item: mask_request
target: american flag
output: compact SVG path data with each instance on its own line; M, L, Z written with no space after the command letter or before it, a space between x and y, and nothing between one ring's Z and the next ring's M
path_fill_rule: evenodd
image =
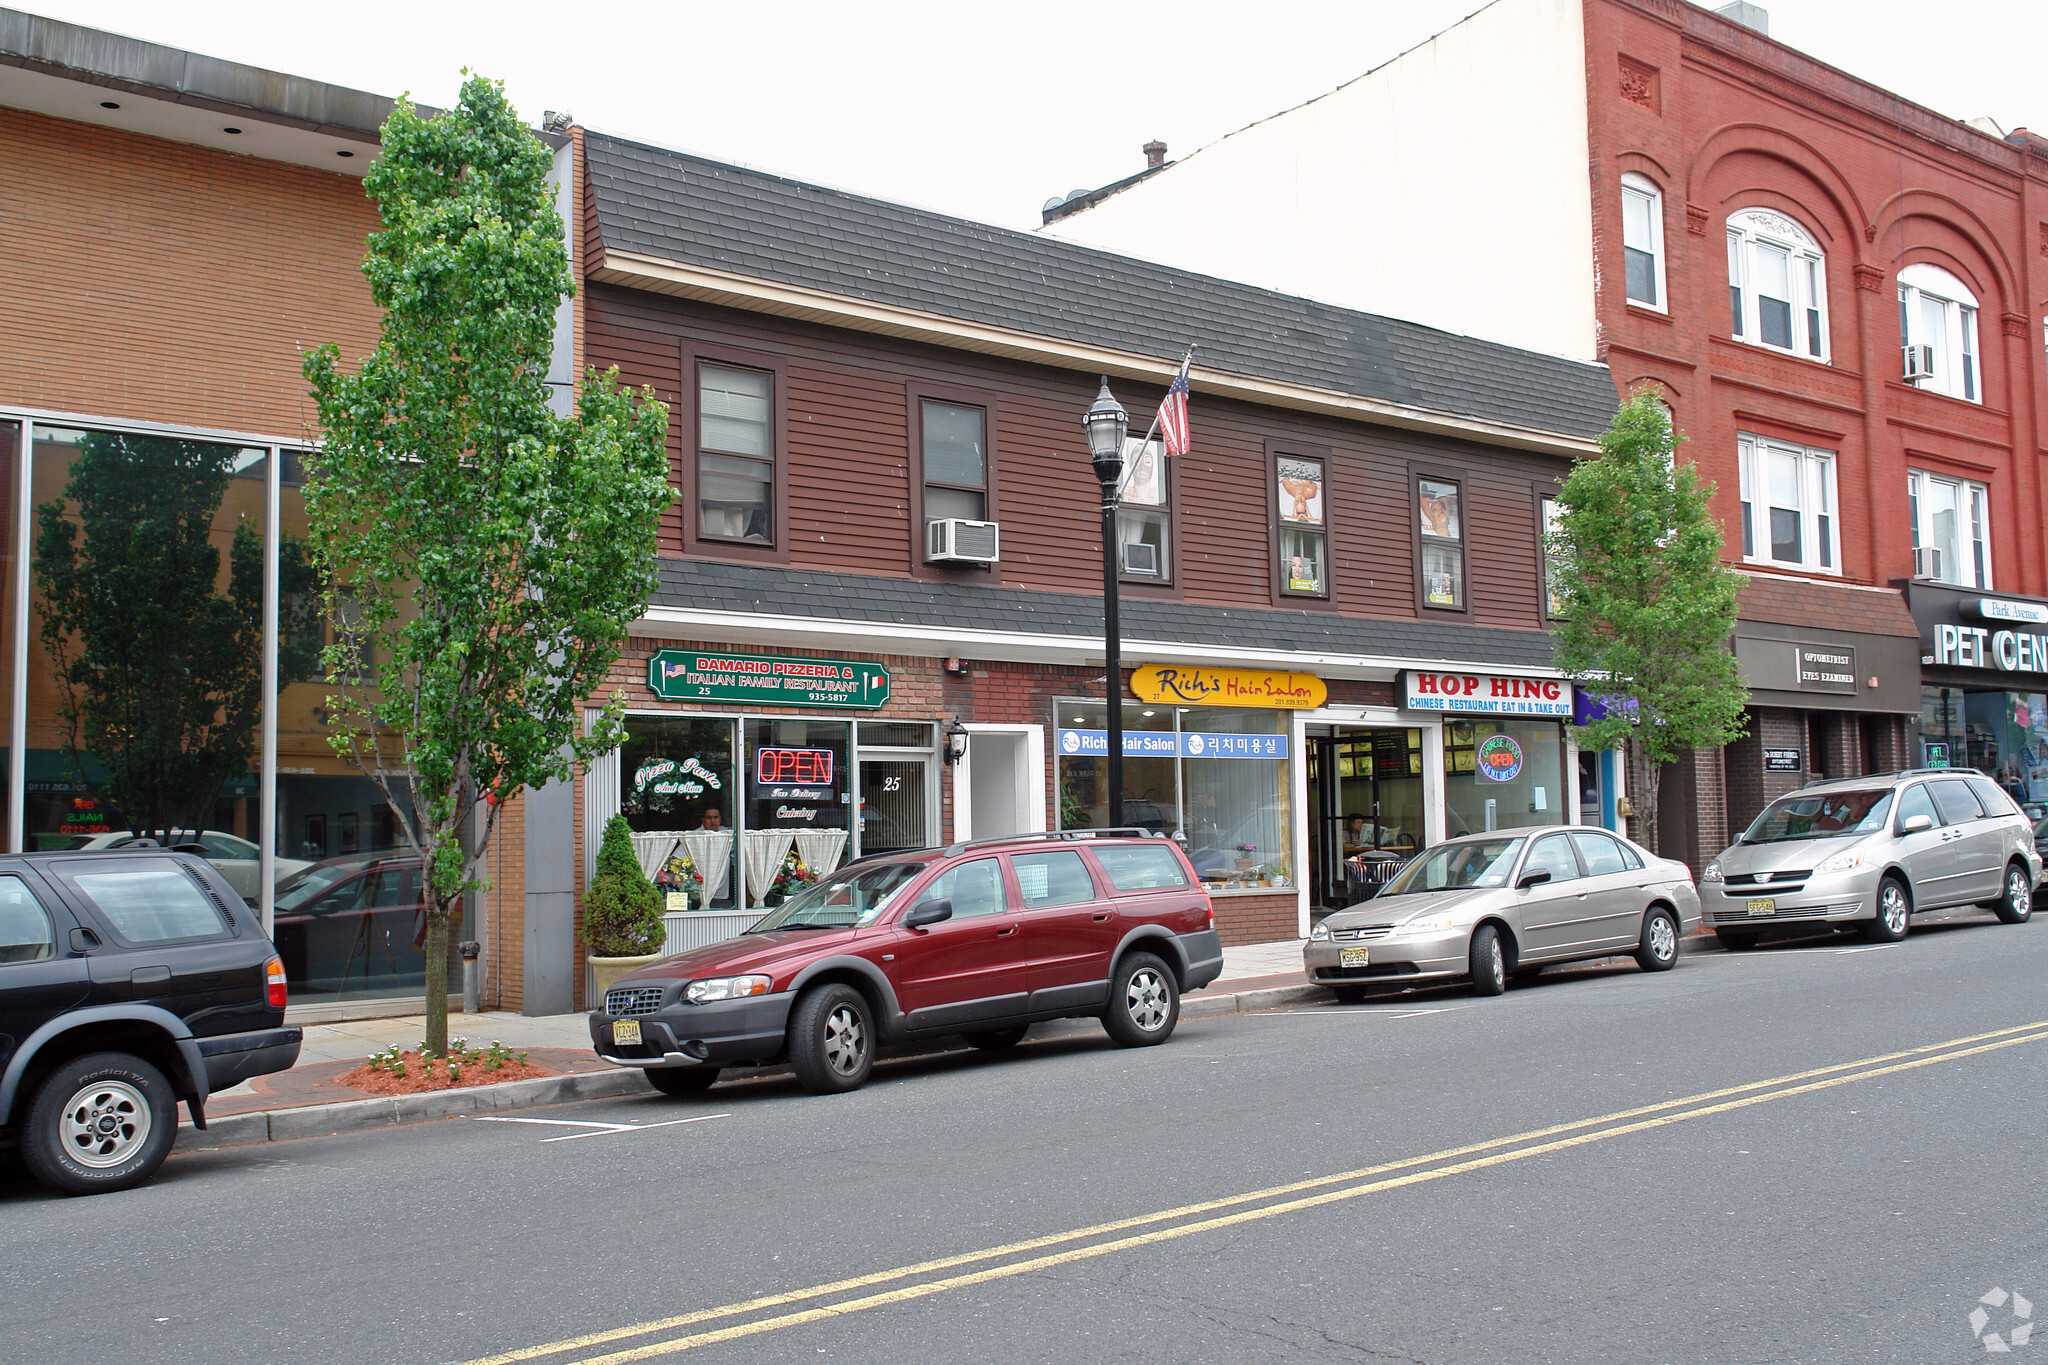
M1166 455L1170 457L1186 454L1190 448L1190 434L1188 409L1189 381L1192 354L1190 350L1167 393L1160 408L1157 420L1164 442Z

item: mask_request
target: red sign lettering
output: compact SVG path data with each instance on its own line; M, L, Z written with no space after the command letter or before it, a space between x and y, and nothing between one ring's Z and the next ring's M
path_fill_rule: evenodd
M756 769L756 782L765 785L832 786L835 754L831 750L819 749L764 748L757 750Z

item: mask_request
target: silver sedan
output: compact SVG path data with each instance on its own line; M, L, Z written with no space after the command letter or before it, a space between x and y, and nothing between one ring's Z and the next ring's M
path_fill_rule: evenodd
M1645 971L1665 971L1677 962L1680 938L1698 929L1701 905L1685 863L1659 858L1626 839L1595 828L1490 832L1447 841L1418 854L1376 897L1317 923L1303 949L1307 975L1348 1003L1362 998L1370 986L1470 977L1477 995L1499 995L1513 976L1530 975L1556 963L1631 953Z

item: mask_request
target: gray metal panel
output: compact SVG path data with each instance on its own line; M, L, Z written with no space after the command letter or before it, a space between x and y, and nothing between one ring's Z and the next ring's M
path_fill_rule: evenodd
M575 1010L574 933L574 786L568 782L553 782L527 792L524 801L524 970L522 1014L530 1016L562 1014Z
M1104 624L1099 596L664 558L659 563L660 582L652 599L653 605L822 619L1100 638ZM1508 666L1550 667L1554 660L1549 634L1430 622L1355 618L1320 612L1229 608L1125 598L1122 604L1123 633L1129 638L1224 646L1256 645L1279 650L1345 653L1430 661L1493 662Z
M602 242L605 247L1031 334L1171 360L1196 341L1202 366L1580 438L1604 432L1618 401L1607 366L1558 358L1121 256L1088 247L832 190L595 133L586 133L585 146Z

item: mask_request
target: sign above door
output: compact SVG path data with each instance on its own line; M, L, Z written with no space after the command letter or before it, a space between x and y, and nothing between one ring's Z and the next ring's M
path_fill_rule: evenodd
M1322 706L1328 697L1324 682L1314 675L1260 670L1151 663L1133 670L1130 682L1132 692L1144 701L1155 703L1261 707L1281 709L1313 710Z
M664 699L857 709L879 708L890 699L890 674L881 665L866 661L780 656L761 656L664 649L649 657L648 687Z

